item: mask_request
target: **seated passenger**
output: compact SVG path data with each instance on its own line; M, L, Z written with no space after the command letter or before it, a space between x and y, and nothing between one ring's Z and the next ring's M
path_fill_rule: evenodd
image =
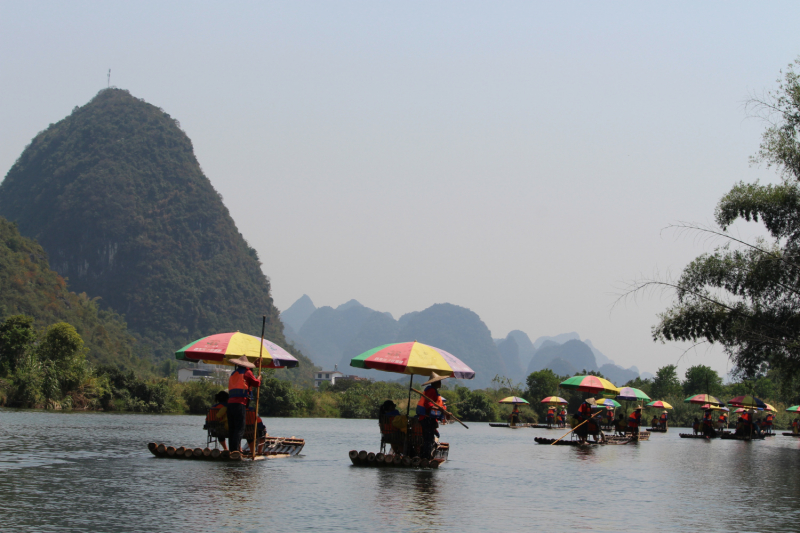
M206 422L215 421L220 422L224 424L224 429L226 436L228 432L227 407L227 403L229 395L227 391L220 391L215 396L215 400L216 404L211 407L207 416ZM226 443L226 438L219 435L214 435L217 439L217 440L224 450L228 450Z

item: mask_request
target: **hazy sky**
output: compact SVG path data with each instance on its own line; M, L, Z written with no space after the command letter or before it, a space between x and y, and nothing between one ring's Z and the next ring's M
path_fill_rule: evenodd
M715 244L661 230L679 221L711 222L717 200L737 181L777 182L774 172L749 166L748 157L757 150L764 124L746 117L743 104L749 95L773 88L781 70L800 54L800 2L701 2L282 2L6 2L0 2L0 174L5 175L33 136L106 88L109 67L113 84L161 108L180 121L207 176L219 191L243 235L260 254L279 309L285 309L306 292L318 306L340 304L351 299L396 316L446 301L478 312L496 338L520 328L534 338L575 330L618 363L653 372L660 366L678 361L686 346L653 344L649 330L672 297L656 294L611 309L622 286L635 278L678 273L686 263ZM729 364L719 351L702 349L680 359L679 369L703 362L725 373Z

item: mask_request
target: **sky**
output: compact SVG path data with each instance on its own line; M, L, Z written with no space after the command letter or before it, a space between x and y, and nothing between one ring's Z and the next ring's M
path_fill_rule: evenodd
M42 2L0 1L0 174L5 175L34 135L87 102L110 82L176 117L192 142L203 171L223 197L241 233L258 252L280 310L307 293L317 306L336 306L352 299L396 317L446 301L476 311L497 339L518 328L532 338L575 331L621 365L651 372L666 364L678 364L679 374L693 364L706 364L724 374L731 368L723 352L713 347L653 343L650 329L673 300L669 292L652 292L618 301L625 288L636 280L675 277L689 261L723 243L667 228L681 222L711 224L717 200L739 181L779 182L774 171L749 164L766 125L746 114L745 100L775 88L781 70L800 55L800 4L793 2L332 2ZM748 239L760 233L755 225L738 224L733 231Z

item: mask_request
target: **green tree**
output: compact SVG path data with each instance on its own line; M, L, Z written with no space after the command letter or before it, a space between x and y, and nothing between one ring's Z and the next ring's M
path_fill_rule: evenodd
M682 395L683 391L680 381L677 374L677 369L676 365L667 365L658 369L652 383L651 390L651 397L655 400L665 399L669 397Z
M272 377L265 377L262 381L259 400L259 413L261 416L276 417L282 417L293 416L299 410L303 409L304 405L301 396L292 383Z
M36 334L33 327L34 322L34 318L24 315L15 315L7 318L0 326L0 375L6 376L15 371L20 360L36 338Z
M721 345L734 363L736 374L753 380L771 368L782 370L781 377L788 378L800 371L800 234L800 143L797 136L800 123L800 77L795 70L800 61L796 61L785 73L776 90L759 99L749 101L749 110L768 121L759 151L752 161L776 167L785 180L779 185L738 184L719 201L715 216L718 227L677 226L727 239L726 244L700 256L687 266L675 282L652 280L636 284L634 291L653 286L667 287L675 290L676 303L660 315L660 321L653 329L654 340L705 342ZM761 222L770 236L750 243L731 235L727 230L738 220Z
M685 396L689 396L697 394L703 394L718 395L723 391L722 379L717 372L705 365L695 365L686 370L683 386L683 392Z
M496 420L498 415L498 409L496 405L487 394L481 391L471 391L463 387L457 387L459 389L461 400L459 404L458 409L462 419L469 421L491 422ZM462 388L467 390L461 391Z

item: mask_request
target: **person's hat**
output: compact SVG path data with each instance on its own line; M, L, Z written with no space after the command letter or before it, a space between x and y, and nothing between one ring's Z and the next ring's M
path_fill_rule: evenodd
M595 406L597 405L597 404L596 400L593 398L588 398L584 401L590 405Z
M666 410L661 411L664 413L665 413L669 412Z
M248 360L246 356L242 355L241 357L229 359L228 362L235 365L240 366L251 369L255 368L255 365Z
M642 407L641 406L637 406L633 409L636 410L642 410Z
M441 376L437 374L434 372L432 372L429 380L424 383L423 382L423 386L431 384L438 381L443 381L441 380L447 379L448 376Z

